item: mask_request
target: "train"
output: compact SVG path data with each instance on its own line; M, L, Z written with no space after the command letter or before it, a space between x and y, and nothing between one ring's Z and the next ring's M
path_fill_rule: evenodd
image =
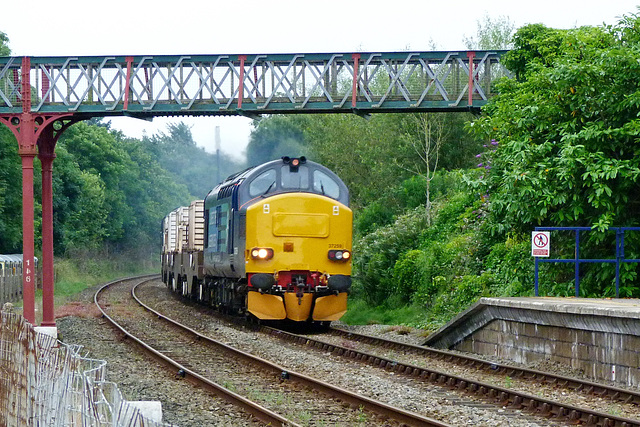
M23 296L23 254L0 254L0 306L7 302L17 302L21 300ZM36 288L42 288L41 270L38 258L34 256Z
M250 168L230 176L211 190L204 200L196 200L169 213L162 221L162 280L170 290L188 298L216 307L225 312L243 314L255 321L282 321L326 326L342 317L347 311L347 299L351 286L353 213L349 206L349 191L341 179L325 166L302 157L283 157Z

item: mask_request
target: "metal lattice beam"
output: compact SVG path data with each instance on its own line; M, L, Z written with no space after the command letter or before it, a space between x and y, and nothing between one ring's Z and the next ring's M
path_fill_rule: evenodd
M350 112L365 114L376 112L467 110L481 108L493 94L493 84L497 78L510 75L499 61L504 51L425 52L244 55L226 55L99 57L30 57L30 81L33 89L31 113L71 113L82 116L132 115L140 117L170 115L250 115L277 113ZM0 58L0 114L16 114L22 112L23 96L20 83L22 60L14 57Z

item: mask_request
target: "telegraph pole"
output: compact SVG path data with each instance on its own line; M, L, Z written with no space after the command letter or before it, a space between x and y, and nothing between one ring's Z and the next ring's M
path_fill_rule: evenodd
M215 129L215 135L216 157L216 183L220 183L221 181L220 166L220 151L221 143L220 130L220 126L216 126Z

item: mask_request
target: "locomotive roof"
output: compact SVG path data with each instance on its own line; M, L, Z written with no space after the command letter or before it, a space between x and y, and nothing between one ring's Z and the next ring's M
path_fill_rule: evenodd
M259 174L262 170L267 169L274 165L283 164L283 159L277 159L257 165L252 166L240 172L233 174L226 178L223 182L218 185L220 187L240 182L248 177ZM305 159L305 163L317 165L324 168L324 167L314 162Z
M220 188L239 183L252 176L259 175L263 171L275 165L279 165L283 164L283 159L278 159L270 161L261 164L252 166L242 171L236 173L229 176L212 190L207 197L211 194L216 192ZM310 164L322 169L329 170L329 169L315 162L305 159L305 164Z
M301 166L304 165L309 166L315 170L320 170L333 177L339 182L340 187L344 189L344 193L340 198L344 203L348 205L348 191L338 176L329 169L318 163L308 160L304 157L296 158L283 157L283 158L270 161L250 167L237 173L231 175L212 189L208 194L205 199L227 197L230 193L231 188L235 186L245 187L241 183L245 182L249 183L253 178L258 176L267 170L275 167L289 164L295 160L297 160Z

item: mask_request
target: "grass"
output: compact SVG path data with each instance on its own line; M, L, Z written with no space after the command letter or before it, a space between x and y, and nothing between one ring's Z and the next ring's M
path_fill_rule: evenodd
M141 268L139 262L127 257L117 257L107 258L96 256L92 257L86 256L80 256L72 259L56 258L54 264L54 304L57 316L66 315L92 316L96 315L85 307L72 304L60 312L59 308L69 303L74 296L95 285L123 277L142 274L159 272L160 268L148 261L146 266ZM38 324L41 320L42 310L42 290L38 289L35 296L36 310L36 320ZM19 301L13 305L21 311L23 302Z
M312 417L312 413L307 410L302 410L298 412L293 416L299 419L302 425L306 426L310 425L310 424Z
M57 259L55 262L55 297L63 300L80 292L96 284L113 280L122 277L148 273L159 272L160 266L155 267L141 268L134 262L126 262L120 259L81 259Z
M506 376L505 381L505 388L511 388L513 384L512 378L510 376Z
M347 313L340 319L345 323L353 325L379 324L390 325L411 325L423 323L425 316L425 312L421 307L414 305L408 305L397 308L392 308L384 306L372 307L362 300L350 299L348 303L348 308Z

